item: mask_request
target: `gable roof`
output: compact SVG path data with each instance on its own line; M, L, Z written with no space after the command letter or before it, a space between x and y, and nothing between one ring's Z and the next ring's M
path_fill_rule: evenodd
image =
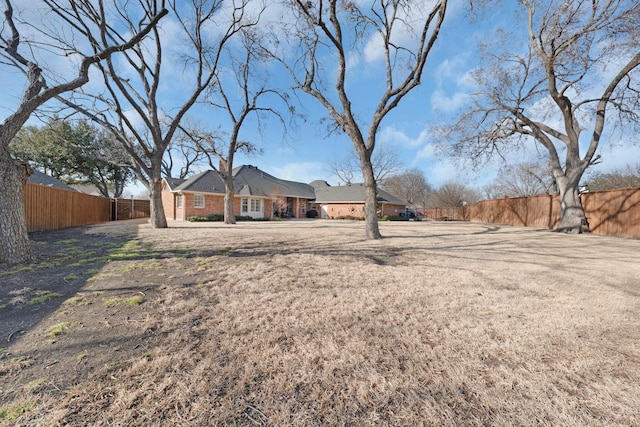
M176 178L169 178L165 177L164 179L167 184L167 185L171 191L174 191L176 187L177 187L187 180L186 179Z
M275 195L304 198L322 203L363 203L365 199L365 189L362 183L339 186L330 186L326 181L317 180L309 184L279 179L261 170L257 166L243 165L232 170L235 193L240 196L269 197ZM181 191L220 194L225 194L224 182L216 171L208 170L184 180L165 178L170 191L177 192ZM404 201L378 188L378 201L402 205L407 205Z
M279 179L253 166L244 165L233 169L234 192L239 195L245 196L268 197L274 194L291 197L297 197L311 199L315 197L313 187L307 184ZM225 194L225 186L223 180L216 171L208 170L184 180L165 178L170 191L182 191L221 194Z
M234 183L234 187L237 193L241 195L266 197L276 194L289 197L297 197L311 199L315 198L314 190L311 185L303 183L279 179L259 169L256 166L244 165L233 169Z
M212 170L208 170L184 180L171 191L187 191L192 192L215 193L225 193L225 187L224 183L218 174L218 173ZM170 186L169 182L167 181L168 185Z
M29 177L27 181L31 183L46 186L77 192L77 190L63 182L57 179L36 170L34 170L34 173Z
M365 187L363 183L357 183L338 186L325 186L319 185L315 187L316 202L321 203L332 203L365 202ZM407 203L383 190L378 189L378 201L402 205L406 205Z

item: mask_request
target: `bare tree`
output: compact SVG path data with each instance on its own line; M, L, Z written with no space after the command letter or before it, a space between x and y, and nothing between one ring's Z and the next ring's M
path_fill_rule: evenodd
M206 156L191 139L190 136L180 130L174 137L167 149L162 161L162 173L164 177L184 179L188 177L194 172L193 169L207 159ZM181 125L180 128L190 128L189 124L185 126ZM177 174L174 170L178 169Z
M640 4L635 0L601 0L579 1L551 0L519 0L525 14L527 47L524 52L512 52L516 35L501 33L485 51L486 67L476 70L475 78L482 90L474 96L474 103L451 130L455 142L455 153L477 158L505 150L517 143L536 142L548 152L550 170L558 186L561 203L561 218L557 230L569 232L590 231L579 196L579 183L585 171L600 158L596 153L605 129L607 112L612 110L618 113L612 120L637 122L638 96L637 78L640 59L637 42L640 19ZM587 148L582 155L581 146Z
M381 181L380 185L384 190L405 201L411 206L415 208L420 208L424 209L426 202L434 191L433 187L428 183L422 171L414 168L389 177Z
M268 72L268 57L263 56L258 33L249 29L244 29L234 44L225 49L225 62L229 67L221 67L214 80L205 102L217 109L225 112L226 120L220 116L218 120L219 126L216 133L191 132L191 137L200 151L207 156L211 168L219 174L225 185L224 220L226 224L236 224L233 202L235 194L233 179L234 156L240 151L248 154L260 151L254 143L241 139L241 131L251 117L256 120L260 129L262 120L268 116L275 117L286 131L287 124L283 111L294 113L294 109L286 92L279 90L273 86L272 79Z
M111 58L115 54L123 54L140 43L168 11L161 8L138 15L138 21L127 36L114 40L107 36L113 16L108 16L103 1L98 1L97 6L86 0L70 1L66 4L52 0L44 0L43 4L51 11L50 17L56 22L39 28L38 23L21 21L14 16L14 10L10 0L4 0L4 20L0 33L0 66L8 73L17 70L21 71L26 80L25 89L15 111L4 119L0 127L0 221L0 262L13 264L29 262L32 258L24 212L24 185L32 170L26 163L13 160L9 151L9 144L33 113L47 102L61 94L77 89L89 81L89 67ZM78 59L77 74L65 81L55 82L56 72L47 72L44 64L38 63L35 53L43 50ZM21 29L37 30L41 43L24 41L21 36ZM109 41L88 52L83 52L82 42L96 46L95 41L105 39Z
M268 195L271 201L274 209L274 214L281 217L285 214L289 206L287 198L279 189L275 189Z
M588 191L599 191L624 188L640 188L640 163L634 166L628 165L624 168L619 169L606 173L595 173L590 175L586 181L585 186Z
M529 162L516 165L509 165L499 172L498 177L491 183L483 188L484 196L491 199L506 197L527 197L531 196L556 193L556 187L555 182L546 164L533 162Z
M457 207L468 206L474 204L480 200L480 194L475 190L464 184L457 182L449 182L442 185L434 191L429 199L428 204L430 208L443 207Z
M422 1L394 0L371 1L368 6L361 2L345 2L338 0L311 2L304 0L289 0L289 4L296 22L279 31L270 48L273 55L279 58L294 79L296 88L312 96L325 108L336 128L345 132L353 144L358 156L365 187L365 201L366 237L372 239L380 238L377 215L377 187L372 162L377 133L383 120L411 90L420 84L426 61L437 38L445 16L447 0L434 1L430 10ZM357 104L358 100L364 99L361 92L348 89L349 78L354 74L354 59L361 51L359 44L371 41L375 43L385 65L379 81L383 82L378 101L368 119L362 118L371 102ZM292 57L292 52L298 53L299 57ZM333 84L326 84L333 78ZM376 72L372 66L370 72Z
M373 154L371 160L375 180L378 184L387 177L397 172L401 169L401 163L398 151L392 145L388 144L378 144L377 148ZM345 184L351 184L354 178L361 170L359 156L357 152L353 150L343 159L336 159L329 164L329 171L341 181Z
M162 28L156 28L152 34L151 41L125 54L124 65L109 61L101 69L106 90L103 94L85 94L63 102L89 117L117 137L131 157L138 178L148 186L151 203L151 225L155 228L167 228L167 223L161 198L163 162L167 150L186 115L215 79L222 50L232 37L244 28L254 26L256 22L253 16L248 16L246 6L249 0L236 0L226 3L221 0L192 0L188 2L169 0L169 6L174 25L180 30L178 40L164 38ZM163 64L174 64L180 61L184 67L179 91L171 92L175 85ZM129 28L137 24L137 15L128 13L128 9L121 9L120 13ZM138 0L149 10L155 9L157 0ZM216 28L216 36L208 37L212 28ZM121 38L121 34L113 34L113 38ZM163 93L163 88L171 93Z

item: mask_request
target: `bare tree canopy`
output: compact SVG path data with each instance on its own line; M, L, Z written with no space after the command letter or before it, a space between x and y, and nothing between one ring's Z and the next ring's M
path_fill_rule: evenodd
M11 0L5 0L3 11L4 20L0 29L0 70L8 76L18 71L25 79L25 89L14 111L3 119L0 129L0 227L0 263L23 263L31 260L32 255L28 239L24 210L23 187L32 170L24 162L14 161L9 151L9 144L35 111L57 96L77 89L89 82L89 67L110 59L114 55L121 56L138 45L168 12L160 7L140 13L136 22L123 37L111 38L109 32L115 18L105 1L75 0L64 2L45 0L37 4L29 3L29 8L38 8L39 13L25 14L25 20L20 18L21 14L15 14ZM61 76L59 70L47 69L46 60L53 62L56 56L68 58L74 69L74 76ZM23 31L31 34L32 38L23 38Z
M376 144L376 136L382 122L389 112L396 108L402 99L420 84L427 59L437 38L445 16L447 0L428 2L404 0L396 1L345 2L337 0L316 3L303 0L289 0L288 4L295 20L292 24L279 24L269 47L270 53L281 61L292 77L296 88L312 97L323 106L336 130L342 131L348 136L357 152L365 186L366 237L372 239L380 238L377 216L377 187L372 164L372 157ZM379 74L380 85L366 89L380 94L376 104L364 103L361 88L354 88L358 68L365 60L371 60L366 71ZM368 43L375 46L377 58L364 58L362 47Z
M520 143L535 143L548 153L550 170L558 186L561 202L561 219L557 230L580 233L589 230L579 196L579 183L585 171L599 159L597 151L607 125L610 129L621 123L638 123L638 83L640 59L637 42L640 28L640 4L635 0L601 0L579 1L551 0L520 0L524 34L499 31L490 44L483 48L484 66L473 73L480 91L473 96L473 102L456 125L450 128L454 154L466 156L478 161L497 153L508 157L508 149Z
M449 207L457 207L473 205L481 199L479 192L472 188L460 182L449 182L440 186L434 191L429 199L428 204L428 208Z
M634 166L628 165L624 168L619 169L606 173L595 173L590 175L586 181L585 186L588 191L599 191L626 188L640 188L640 163Z
M515 165L509 165L499 172L498 176L494 181L483 188L484 197L491 199L507 197L525 197L556 193L556 186L553 177L548 169L548 165L540 162L528 162Z
M423 209L425 208L428 200L434 190L432 186L427 181L423 172L417 169L410 169L403 172L388 177L380 182L380 185L384 190L405 201L412 207Z
M151 225L156 228L167 228L167 223L162 203L162 176L166 152L187 114L210 86L214 83L223 47L239 32L256 24L258 17L249 13L246 8L249 0L240 0L228 2L221 0L193 0L187 1L169 0L168 5L171 13L165 23L154 30L146 43L126 53L123 62L107 61L101 69L105 89L103 93L87 92L62 100L70 107L80 112L102 126L118 139L130 155L138 178L148 186L151 202ZM137 15L124 8L120 13L125 30L137 24ZM161 0L140 0L146 9L153 10ZM111 36L117 39L124 35L116 33Z
M295 116L295 109L291 103L287 92L282 90L276 86L269 69L270 58L262 53L261 34L253 28L245 28L238 35L234 43L228 45L223 52L225 66L221 66L205 98L205 103L213 107L216 112L223 112L218 118L217 133L192 134L193 139L201 152L208 158L211 168L219 174L225 185L224 220L225 224L235 224L233 172L235 155L239 152L250 154L260 151L254 143L241 139L241 133L250 120L254 120L260 131L263 121L268 117L273 118L280 123L286 134L289 113Z
M389 143L381 144L379 143L371 158L372 165L375 181L380 183L389 176L399 171L402 166L399 153L395 147ZM361 170L359 156L356 151L351 150L348 156L342 159L336 159L329 163L329 172L345 184L352 184L355 176L360 176Z

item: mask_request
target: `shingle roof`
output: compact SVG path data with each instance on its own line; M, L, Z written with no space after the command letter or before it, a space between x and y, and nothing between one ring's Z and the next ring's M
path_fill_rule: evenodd
M210 193L225 193L225 187L224 183L218 174L218 173L212 170L209 170L193 176L185 180L174 188L171 191L184 191Z
M244 165L233 169L234 183L234 187L239 195L247 195L265 197L275 194L290 197L297 197L311 199L315 197L314 190L312 186L308 184L284 180L275 177L253 166Z
M321 203L328 203L332 202L336 203L359 202L364 202L365 198L365 187L363 183L355 183L357 184L352 184L337 186L318 186L315 188L316 202ZM396 204L406 205L406 202L403 201L381 189L378 189L378 201Z
M233 169L234 190L236 194L243 196L268 197L276 194L288 197L301 197L323 203L334 202L364 202L365 196L364 184L353 184L341 186L330 186L325 181L317 180L309 184L279 179L259 169L255 166L245 165ZM224 194L225 190L224 183L217 172L211 170L201 173L179 183L175 180L171 181L165 177L171 191L182 191ZM379 201L405 205L405 202L378 188Z
M174 178L164 178L167 183L168 186L171 191L174 191L176 187L177 187L187 180L186 179Z
M28 182L45 186L53 187L77 192L77 190L63 182L57 179L38 171L34 171L34 173L28 178Z

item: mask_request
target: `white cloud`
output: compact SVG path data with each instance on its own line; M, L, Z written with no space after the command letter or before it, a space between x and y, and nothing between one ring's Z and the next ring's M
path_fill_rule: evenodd
M466 104L469 100L471 94L464 92L455 92L449 95L441 89L435 89L430 101L433 109L440 112L449 113L454 112Z
M387 126L382 129L377 139L380 144L388 144L405 148L410 147L420 147L427 139L427 134L425 129L416 138L412 138L395 126Z
M626 145L622 145L615 143L610 144L605 148L599 150L601 156L601 162L588 170L590 172L599 172L606 173L616 170L623 169L628 165L635 165L640 163L640 146L627 142Z
M427 173L427 180L432 184L438 187L445 183L459 180L460 176L460 170L458 165L456 165L448 159L444 159L434 163L429 169Z
M301 162L297 163L289 163L281 167L271 166L265 167L265 170L276 177L281 179L299 182L309 183L315 180L322 179L326 179L327 173L325 164L320 162Z
M416 156L416 160L426 160L435 158L437 154L437 150L434 144L430 143L426 144L423 148L419 150Z
M413 45L417 45L418 38L427 19L428 14L431 12L436 4L436 0L423 0L415 5L415 7L404 9L401 6L397 11L397 16L391 34L391 41L394 45L407 47L411 50ZM370 63L384 59L383 38L378 32L372 32L367 41L363 50L363 54L365 61ZM365 10L369 7L369 3L363 3L361 10Z

